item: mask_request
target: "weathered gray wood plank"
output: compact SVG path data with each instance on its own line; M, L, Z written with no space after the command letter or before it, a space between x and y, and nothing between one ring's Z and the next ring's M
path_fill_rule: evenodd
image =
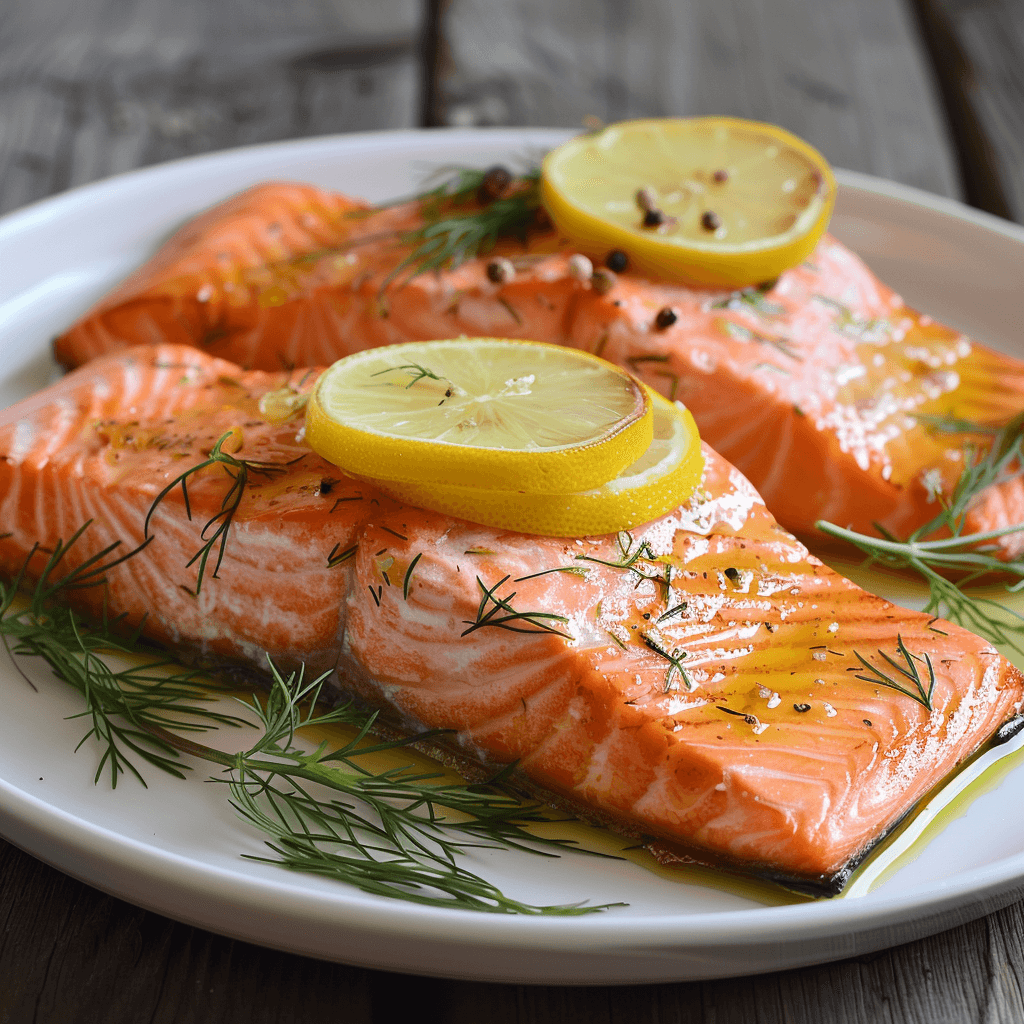
M960 147L967 197L974 205L1024 223L1024 5L1017 0L914 0L924 37L931 49L936 67L941 69L940 80L950 120Z
M77 0L72 4L7 0L0 32L0 212L81 183L143 165L200 152L303 135L411 126L419 122L421 75L418 54L422 13L420 0L376 0L371 5L339 2L246 0Z
M438 85L438 117L450 124L577 125L587 114L608 121L638 116L728 114L779 123L811 141L837 166L866 171L947 195L960 194L955 159L911 13L900 0L772 0L646 0L563 0L555 5L542 0L450 0L443 21L447 50Z
M385 1024L402 1019L424 1024L756 1024L1018 1024L1024 1017L1021 995L1024 912L1020 903L979 921L922 941L848 961L765 976L686 984L607 988L574 988L471 984L401 976L331 964L263 949L169 921L91 889L0 842L0 1020L7 1024L64 1024L79 1020L101 1020L106 1024L211 1024L239 1020L260 1024L305 1024L310 1021L344 1020L346 1024Z

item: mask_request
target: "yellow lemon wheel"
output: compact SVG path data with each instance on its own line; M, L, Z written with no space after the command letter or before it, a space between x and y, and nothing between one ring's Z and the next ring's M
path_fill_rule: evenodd
M808 257L827 226L834 205L836 182L826 159L805 141L777 126L727 117L651 119L617 123L595 133L576 137L549 153L542 164L541 198L555 225L589 256L602 257L611 249L623 249L634 269L654 276L701 285L735 288L770 280Z
M645 388L624 370L582 351L542 343L485 338L405 343L356 353L332 365L321 375L306 409L306 440L318 454L353 475L407 483L440 481L448 485L521 490L528 493L559 493L596 487L610 480L645 453L654 434L651 401Z
M480 524L537 535L578 537L607 534L629 529L662 516L688 500L702 479L704 464L698 431L690 413L678 403L674 404L651 391L654 414L654 439L645 453L611 481L593 489L567 494L530 494L447 485L437 482L410 484L379 483L382 488L400 501Z

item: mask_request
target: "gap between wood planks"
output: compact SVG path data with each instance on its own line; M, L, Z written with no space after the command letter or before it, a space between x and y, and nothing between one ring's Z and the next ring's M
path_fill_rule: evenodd
M954 24L942 0L909 0L916 17L920 32L930 56L935 80L942 100L957 158L966 202L978 208L1009 219L1020 218L1024 210L1013 210L999 172L999 157L979 118L973 95L977 92L978 74L958 36Z

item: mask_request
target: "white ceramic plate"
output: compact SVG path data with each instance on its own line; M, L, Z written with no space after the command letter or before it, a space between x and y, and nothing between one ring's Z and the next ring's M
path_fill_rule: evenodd
M735 890L670 879L631 863L568 855L555 862L522 854L480 854L473 866L516 897L532 902L628 901L629 907L572 919L513 917L424 908L365 895L341 885L241 860L241 852L260 853L261 841L227 809L221 787L148 773L148 791L128 780L115 791L91 784L96 758L88 748L72 753L85 727L64 717L77 711L73 694L41 672L36 693L3 661L0 665L0 834L48 863L110 893L191 924L284 950L366 966L479 980L590 984L686 980L774 970L855 955L932 933L1006 905L1024 884L1023 767L1012 770L927 843L921 853L865 897L767 907ZM477 166L514 157L530 160L566 135L560 131L504 130L373 134L292 142L231 151L135 172L37 203L0 223L0 407L44 385L53 374L48 340L150 252L182 219L254 182L288 177L379 199L407 193L432 169L455 162ZM840 173L841 191L832 229L917 305L994 345L1024 356L1019 330L1020 283L1024 276L1024 230L949 201L857 174Z

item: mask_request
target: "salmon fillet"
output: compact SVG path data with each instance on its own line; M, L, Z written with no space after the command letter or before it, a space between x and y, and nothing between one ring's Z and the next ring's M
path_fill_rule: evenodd
M801 537L813 537L820 518L873 535L875 522L900 537L932 519L960 476L968 448L985 449L988 437L938 432L917 417L949 416L1000 426L1024 408L1024 363L993 351L909 308L843 245L826 235L810 260L766 286L732 293L652 281L627 271L605 295L571 275L566 241L540 231L525 245L499 248L519 266L514 280L495 284L487 276L488 258L470 260L456 270L426 273L388 287L388 278L409 251L400 234L423 223L417 203L375 211L353 200L304 185L267 183L230 200L187 225L150 261L54 342L57 359L67 367L136 343L182 342L248 367L266 369L327 364L355 350L397 342L478 335L526 338L575 346L604 356L691 409L703 438L753 482L779 521ZM1024 521L1024 481L1016 477L988 489L968 514L967 532L1005 528ZM1024 553L1024 534L1011 534L999 542L1007 558Z
M690 502L656 521L621 535L554 539L491 529L398 503L322 460L304 444L302 412L290 398L311 387L310 371L249 372L187 346L159 345L103 356L0 415L0 569L13 574L40 542L29 571L39 572L47 549L92 521L69 554L69 568L117 540L126 552L143 544L147 516L158 494L229 435L222 448L245 460L246 472L217 573L215 548L201 583L190 560L211 536L203 527L222 511L238 470L214 464L188 478L191 521L179 486L171 489L151 514L151 542L109 573L105 587L75 592L85 611L124 613L156 639L214 664L331 670L334 687L380 709L403 730L451 729L458 754L488 768L514 763L522 785L674 853L824 893L838 890L859 858L926 794L1022 708L1024 679L990 644L956 626L905 610L866 593L822 564L777 523L743 475L705 445L706 476ZM918 700L886 685L886 673L914 690L913 673L922 681Z

